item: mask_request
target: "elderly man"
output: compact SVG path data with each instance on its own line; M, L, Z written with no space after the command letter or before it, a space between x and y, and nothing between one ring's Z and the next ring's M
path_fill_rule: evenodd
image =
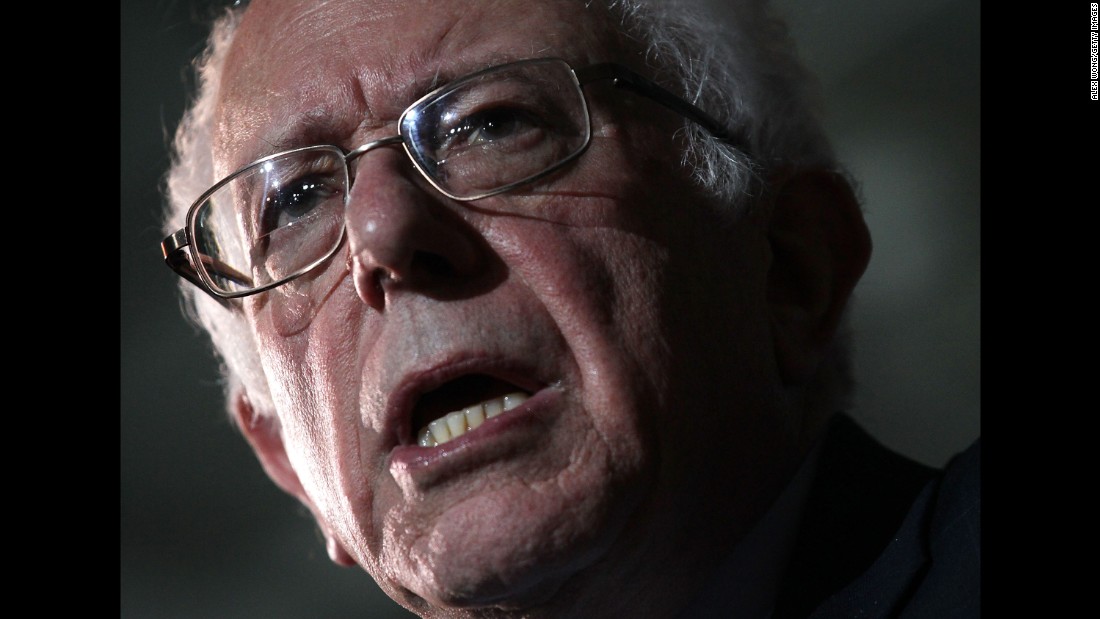
M258 0L232 9L216 24L200 68L200 93L179 130L169 189L171 211L162 250L225 362L230 412L272 480L311 510L335 563L362 566L395 601L421 616L686 617L925 616L977 616L977 446L944 475L885 451L842 414L849 388L844 322L846 304L870 257L870 239L856 200L816 122L780 27L757 2L738 2L734 32L719 41L707 20L668 2L304 0Z

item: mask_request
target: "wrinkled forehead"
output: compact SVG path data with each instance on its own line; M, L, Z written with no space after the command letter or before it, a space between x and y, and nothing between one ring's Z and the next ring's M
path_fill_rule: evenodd
M406 107L431 88L460 76L499 63L526 58L558 56L578 65L599 61L621 59L604 3L578 0L253 0L240 24L224 65L216 123L216 150L232 159L259 156L312 141L335 142L363 130L392 124ZM225 165L240 165L247 161L229 162Z

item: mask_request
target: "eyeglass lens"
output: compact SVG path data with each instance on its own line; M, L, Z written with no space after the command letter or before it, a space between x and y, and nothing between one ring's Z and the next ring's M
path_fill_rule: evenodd
M348 176L343 153L335 147L315 147L283 154L246 168L217 189L199 209L194 230L194 244L211 283L223 293L237 293L272 285L300 275L333 253L342 241L344 209L348 188Z
M417 163L442 191L455 198L470 199L528 181L562 164L583 149L588 140L589 126L586 105L569 66L562 61L546 59L512 64L462 80L411 108L402 118L401 127Z

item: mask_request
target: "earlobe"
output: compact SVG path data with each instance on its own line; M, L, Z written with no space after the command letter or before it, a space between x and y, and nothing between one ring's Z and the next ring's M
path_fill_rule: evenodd
M338 565L347 566L357 565L355 561L324 522L305 490L287 454L277 417L272 414L267 415L259 414L252 405L246 394L239 393L233 396L233 412L237 425L256 454L265 472L281 489L295 497L309 509L320 527L326 541L326 548L331 560Z
M338 565L345 567L350 567L358 565L352 556L347 552L343 546L331 533L325 530L324 534L326 542L326 549L331 560Z
M848 182L836 172L820 169L785 172L773 185L773 200L768 223L768 236L772 257L768 278L768 300L778 363L784 383L793 385L804 384L814 376L837 331L843 313L851 294L869 261L871 249L870 235L858 203Z
M279 422L276 416L272 414L264 415L255 410L246 394L238 393L233 396L233 412L239 428L257 456L265 472L281 489L297 498L308 506L312 507L301 483L289 459L283 441Z

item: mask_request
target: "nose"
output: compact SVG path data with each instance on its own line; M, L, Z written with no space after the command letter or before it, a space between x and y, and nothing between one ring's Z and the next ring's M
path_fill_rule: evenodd
M346 219L350 266L356 291L363 302L381 313L396 294L403 291L440 295L476 278L486 261L483 241L477 231L445 202L446 198L434 191L418 178L400 149L390 147L374 150L352 162L356 170L356 178L350 190Z

